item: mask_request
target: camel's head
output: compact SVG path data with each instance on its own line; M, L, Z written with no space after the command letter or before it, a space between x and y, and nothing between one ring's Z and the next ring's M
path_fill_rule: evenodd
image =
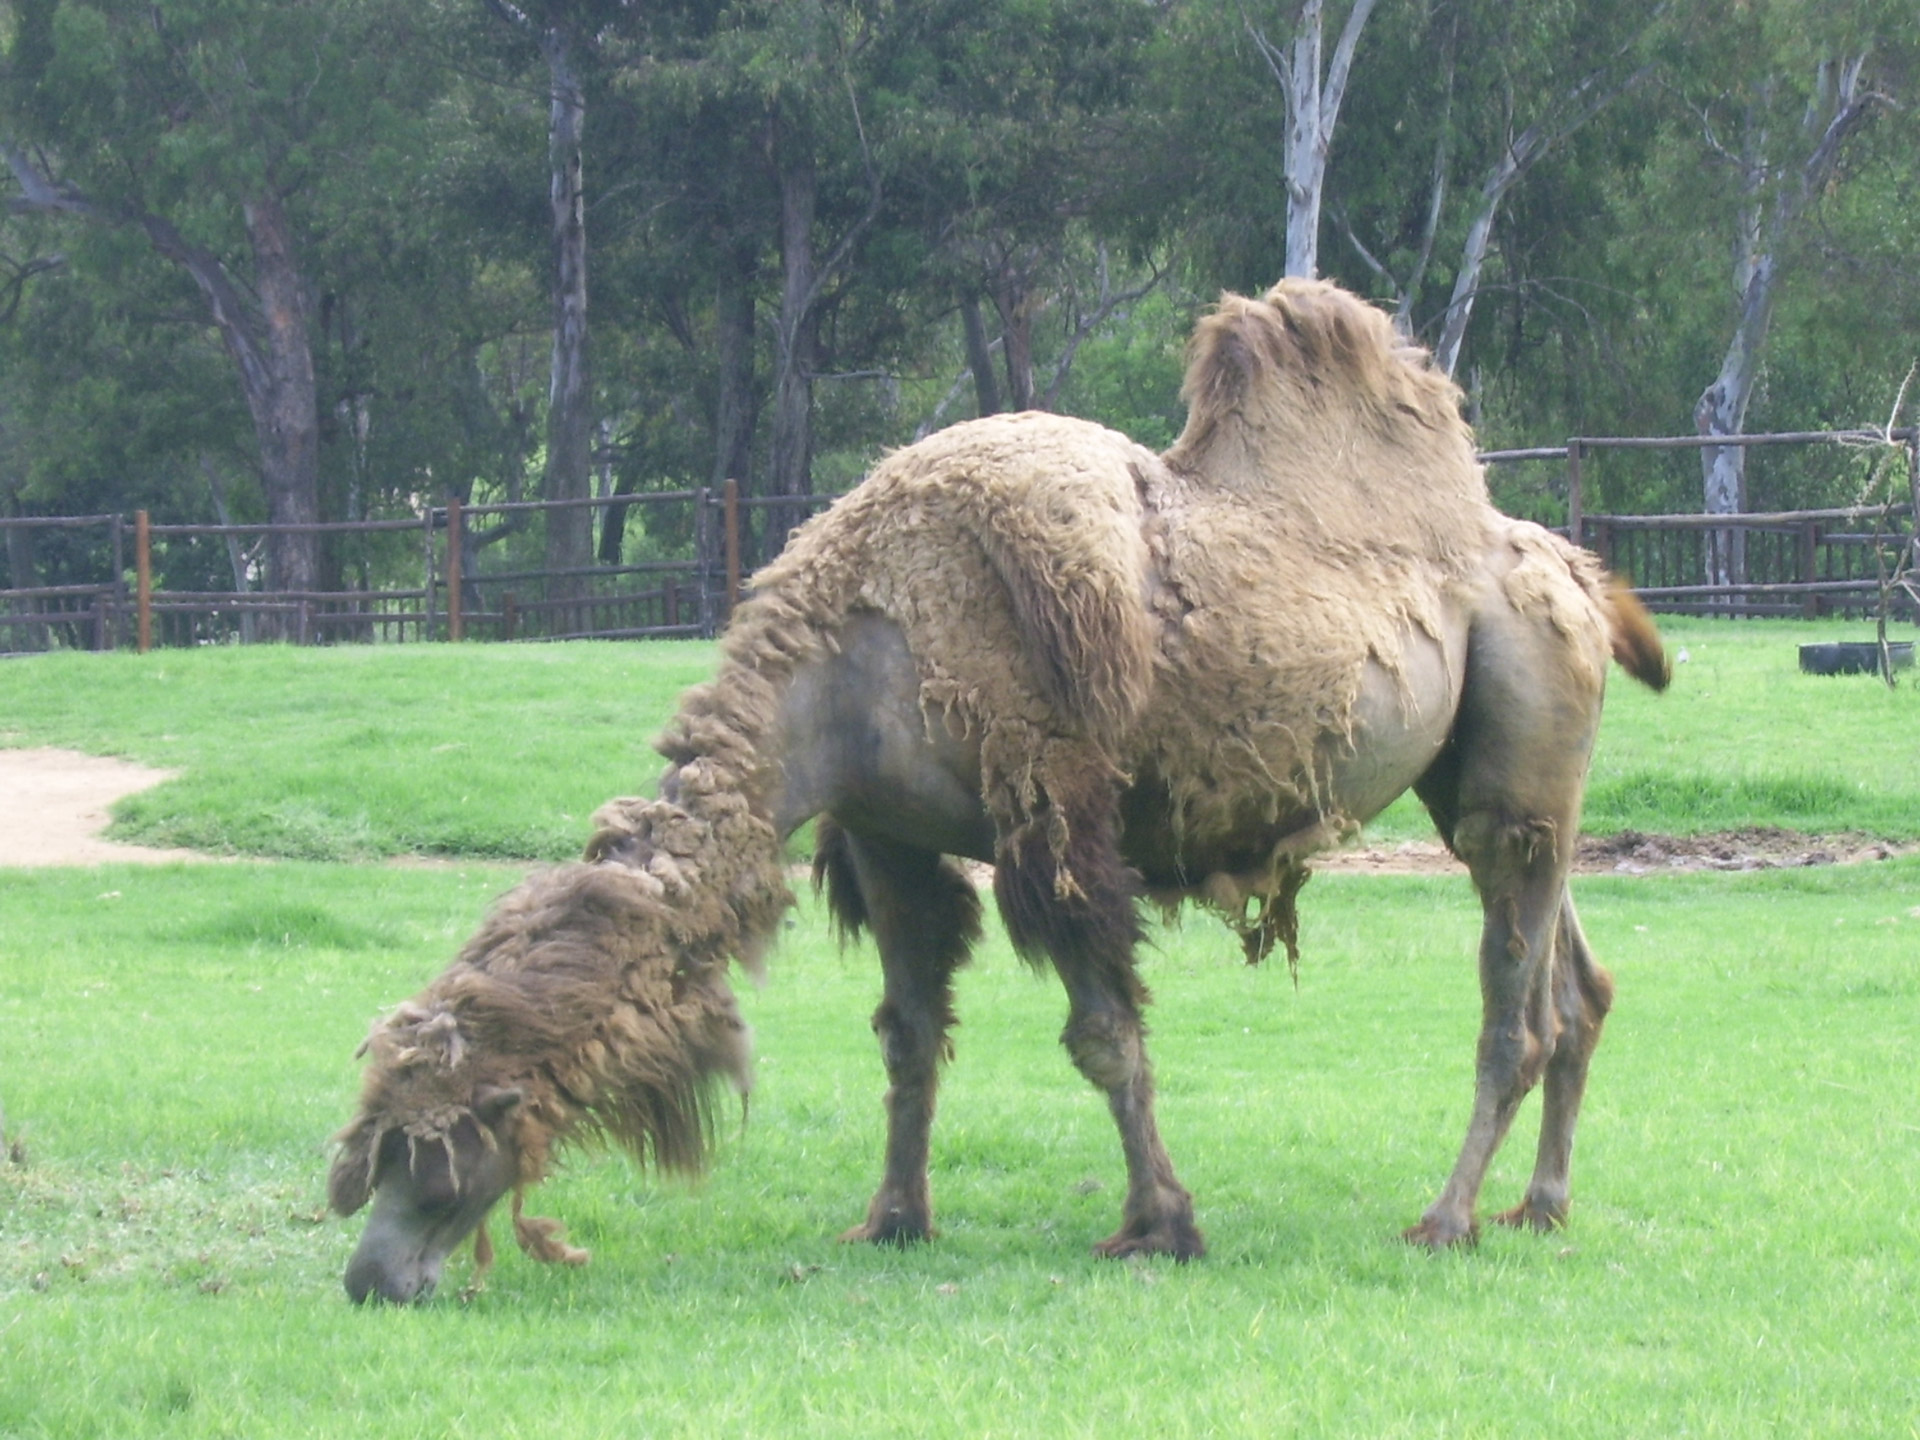
M372 1298L398 1303L427 1299L433 1293L449 1253L478 1228L493 1205L520 1181L522 1144L519 1132L525 1098L520 1088L476 1081L467 1065L458 1027L450 1013L408 1005L377 1027L363 1050L372 1051L360 1112L335 1138L338 1148L329 1179L329 1204L339 1215L352 1215L372 1200L372 1212L344 1275L345 1288L356 1303Z

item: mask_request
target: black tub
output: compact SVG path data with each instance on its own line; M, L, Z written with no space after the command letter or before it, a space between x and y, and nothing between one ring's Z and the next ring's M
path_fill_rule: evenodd
M1799 648L1799 667L1803 672L1821 675L1856 674L1876 674L1880 672L1880 646L1876 641L1803 644ZM1913 667L1914 662L1914 642L1890 642L1887 647L1889 664L1895 670Z

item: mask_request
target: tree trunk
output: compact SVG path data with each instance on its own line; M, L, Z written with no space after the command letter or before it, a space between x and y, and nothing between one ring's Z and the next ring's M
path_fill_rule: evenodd
M1454 375L1470 318L1479 282L1491 244L1493 226L1503 199L1533 157L1522 160L1517 147L1510 147L1483 182L1480 201L1470 222L1442 331L1433 351L1435 365L1450 377Z
M1490 247L1494 223L1506 196L1538 160L1652 72L1644 66L1610 86L1603 84L1604 72L1595 70L1548 107L1551 114L1536 121L1511 140L1482 183L1480 199L1469 226L1449 306L1434 354L1436 364L1450 377L1454 375Z
M1762 369L1764 350L1790 244L1804 214L1832 180L1845 142L1882 98L1859 87L1865 55L1821 64L1814 99L1802 123L1813 143L1795 171L1778 176L1768 157L1769 141L1764 116L1770 85L1763 85L1745 118L1739 164L1742 202L1734 253L1734 288L1739 302L1733 333L1718 372L1695 404L1696 431L1703 436L1742 435L1750 401ZM1707 446L1701 452L1704 511L1711 514L1736 514L1748 509L1744 446ZM1738 585L1746 579L1744 529L1710 531L1704 570L1707 585Z
M1289 47L1288 122L1285 147L1287 209L1285 270L1288 276L1311 277L1317 274L1317 246L1329 137L1320 130L1320 92L1323 7L1321 0L1305 0L1298 29Z
M782 287L774 384L774 402L768 494L775 497L811 495L811 414L818 339L816 276L813 247L813 229L817 196L817 174L811 157L786 163L780 170ZM761 558L769 559L784 546L787 535L806 515L802 506L775 506L769 508Z
M315 377L305 304L286 214L277 197L269 193L245 205L244 214L253 249L255 286L262 325L263 379L247 391L261 453L261 471L269 521L276 525L313 525L319 522L318 484L319 432ZM319 588L319 535L312 533L272 533L267 550L268 588L283 591L309 591Z
M1748 272L1735 331L1715 379L1701 394L1694 410L1697 433L1703 436L1742 435L1747 411L1760 371L1765 340L1776 296L1777 265L1771 254L1749 254L1740 267ZM1741 446L1711 446L1701 450L1704 510L1708 514L1738 514L1747 510L1746 449ZM1705 565L1705 584L1736 585L1745 579L1745 530L1735 527L1710 533Z
M269 521L277 525L313 525L319 521L319 429L315 376L304 292L288 218L279 197L270 184L242 206L253 259L252 298L248 297L216 254L187 240L169 218L151 211L111 209L42 173L18 148L4 146L4 157L22 188L21 209L72 216L97 224L140 229L158 254L185 270L206 299L210 318L234 362L254 427ZM317 533L273 534L268 549L268 588L285 591L311 591L321 576Z
M716 297L716 352L718 383L714 423L715 447L711 483L716 491L728 478L744 483L748 477L755 415L754 386L754 341L755 305L753 282L757 265L753 251L743 248L725 256L719 272Z
M1286 275L1311 277L1317 274L1317 251L1326 164L1359 37L1376 0L1353 0L1323 76L1325 0L1303 0L1294 21L1292 37L1284 47L1274 44L1248 20L1247 28L1284 93L1287 113L1284 159L1287 205Z
M549 70L550 127L549 142L552 261L552 354L543 496L549 500L583 500L591 497L593 415L588 343L587 249L584 213L583 148L585 98L569 32L557 24L540 32L540 45ZM592 564L592 508L580 506L547 512L545 558L548 571L586 571ZM588 595L589 576L565 573L549 580L549 598L573 601ZM588 616L578 607L554 611L555 630L585 630Z
M730 479L744 492L749 485L756 406L754 383L755 329L756 310L754 285L759 262L752 246L737 244L722 250L716 290L716 362L718 386L714 416L714 451L709 483L713 496L719 496ZM696 544L703 547L700 558L711 574L724 574L726 537L720 525L696 526Z
M960 307L967 359L974 383L977 414L982 417L999 413L1003 409L995 374L990 342L987 335L978 295L969 294L961 299Z
M1003 358L1008 382L1007 408L1016 412L1034 409L1035 392L1032 330L1038 302L1029 278L1010 261L1001 276L993 297L1001 321Z

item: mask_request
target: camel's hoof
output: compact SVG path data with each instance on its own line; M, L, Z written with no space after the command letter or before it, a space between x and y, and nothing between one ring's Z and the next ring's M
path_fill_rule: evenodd
M895 1212L879 1217L874 1217L843 1232L839 1238L841 1243L849 1244L864 1243L893 1246L902 1248L935 1239L939 1233L924 1217L912 1217Z
M1564 1228L1566 1224L1566 1211L1562 1208L1538 1206L1528 1200L1493 1217L1495 1223L1511 1228L1531 1230L1536 1233L1550 1233Z
M1205 1256L1206 1246L1203 1236L1189 1220L1163 1221L1151 1227L1127 1226L1093 1247L1093 1254L1102 1258L1123 1258L1135 1255L1167 1255L1182 1263Z
M1479 1224L1470 1220L1463 1225L1456 1221L1430 1216L1404 1231L1402 1238L1407 1243L1435 1251L1460 1246L1470 1248L1478 1244Z

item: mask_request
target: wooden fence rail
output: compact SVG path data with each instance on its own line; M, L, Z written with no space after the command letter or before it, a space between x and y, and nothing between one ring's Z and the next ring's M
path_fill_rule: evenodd
M580 501L437 505L411 517L279 527L262 524L156 524L147 514L0 518L0 532L23 531L27 543L0 551L9 558L32 546L32 536L60 532L92 556L90 577L45 585L8 572L12 588L0 589L0 655L40 649L181 646L273 639L318 643L713 636L742 595L755 514L780 529L836 496L747 496L730 480L718 488L603 496ZM1915 501L1920 501L1920 451L1910 430L1791 433L1734 437L1576 437L1559 446L1486 452L1489 466L1557 461L1563 468L1568 532L1593 549L1657 610L1742 616L1888 613L1920 621L1920 559L1916 553ZM1587 513L1584 461L1606 450L1685 450L1730 445L1898 445L1905 453L1907 495L1898 503L1736 515L1627 515ZM550 510L592 509L603 537L637 511L659 544L684 556L561 569L538 563L539 523ZM260 558L273 533L316 533L336 545L334 586L295 592L266 589ZM223 563L237 577L231 590L191 582ZM1731 581L1706 579L1737 558ZM224 552L208 560L207 541Z

